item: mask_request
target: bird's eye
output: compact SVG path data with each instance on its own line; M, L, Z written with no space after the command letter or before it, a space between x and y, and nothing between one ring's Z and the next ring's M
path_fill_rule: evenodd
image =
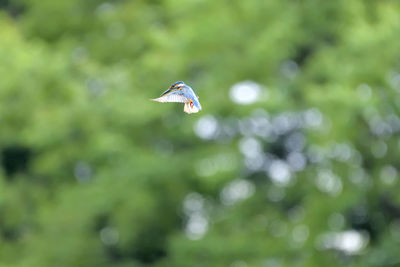
M172 85L171 86L170 88L172 88L170 89L182 87L184 85L181 83L176 83Z

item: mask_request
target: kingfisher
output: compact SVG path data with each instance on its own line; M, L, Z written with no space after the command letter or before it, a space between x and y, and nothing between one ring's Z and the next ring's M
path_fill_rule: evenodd
M193 89L182 81L178 81L171 85L169 89L162 93L160 97L152 100L155 101L164 103L169 102L173 102L184 103L184 112L189 113L187 114L196 113L203 109L202 108L199 101L199 97L194 93Z

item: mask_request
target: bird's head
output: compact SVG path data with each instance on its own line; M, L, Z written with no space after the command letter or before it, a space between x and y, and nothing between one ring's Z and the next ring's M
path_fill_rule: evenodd
M179 90L185 87L186 86L184 82L182 81L178 81L171 85L169 89L165 91L162 95L164 95L170 92L175 90Z
M178 81L171 85L170 89L180 89L182 87L186 86L184 82L180 81Z

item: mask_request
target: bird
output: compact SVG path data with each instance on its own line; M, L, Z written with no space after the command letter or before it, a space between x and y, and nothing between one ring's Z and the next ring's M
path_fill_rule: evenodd
M151 100L164 103L169 102L173 102L184 103L184 112L189 114L196 113L202 110L201 105L199 101L199 97L194 93L193 89L182 81L179 81L172 84L167 90L162 93L160 97L155 99L151 99Z

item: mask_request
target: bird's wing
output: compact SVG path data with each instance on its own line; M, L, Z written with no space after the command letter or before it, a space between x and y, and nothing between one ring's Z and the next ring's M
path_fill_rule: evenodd
M161 97L154 99L151 100L164 103L168 102L172 102L185 103L189 102L188 98L184 96L181 92L177 91L172 91L172 92L161 96Z
M197 111L190 113L194 113L197 112L202 109L201 105L199 101L198 97L193 90L193 89L188 86L182 90L182 94L189 99L191 99L192 100L195 107L196 107Z

